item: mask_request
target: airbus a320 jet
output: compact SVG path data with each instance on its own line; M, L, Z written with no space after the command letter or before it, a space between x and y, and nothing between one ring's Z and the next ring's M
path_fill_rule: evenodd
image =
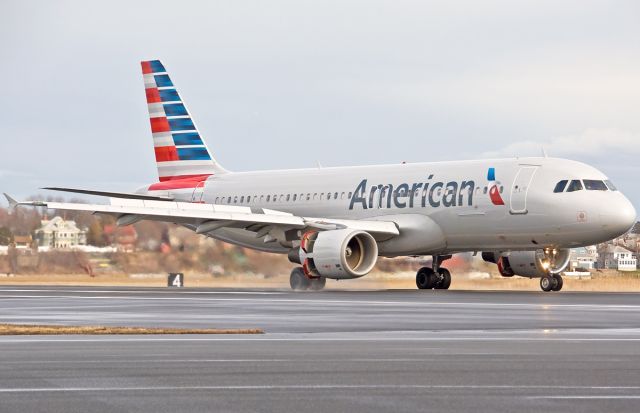
M501 275L538 278L543 291L559 291L563 284L561 273L568 265L570 248L600 243L624 234L636 222L636 211L629 201L602 172L584 163L547 157L416 163L372 166L338 167L250 172L230 172L218 163L210 151L167 72L159 60L141 62L159 181L129 193L107 192L70 188L44 188L109 197L109 205L50 202L18 202L7 196L11 205L43 206L51 209L88 211L115 216L118 225L129 225L141 220L153 220L178 224L205 236L252 249L288 255L289 260L297 265L290 274L290 286L296 290L321 290L328 279L351 279L365 276L373 269L379 257L432 256L432 266L418 269L415 282L419 289L449 289L452 274L442 265L455 253L480 252L484 260L496 264Z

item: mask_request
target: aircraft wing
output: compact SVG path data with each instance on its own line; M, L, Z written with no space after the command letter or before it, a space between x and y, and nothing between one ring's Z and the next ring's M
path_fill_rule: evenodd
M309 229L326 230L350 228L366 231L375 236L386 238L399 235L398 227L392 221L358 220L351 220L303 217L280 211L253 207L149 200L114 198L110 198L111 205L33 201L19 202L5 194L11 207L21 205L43 207L50 209L84 211L115 216L119 225L127 225L142 220L152 220L187 225L195 229L197 233L205 233L227 227L248 229L256 232L259 236L266 236L272 229L277 228L284 231L298 229Z

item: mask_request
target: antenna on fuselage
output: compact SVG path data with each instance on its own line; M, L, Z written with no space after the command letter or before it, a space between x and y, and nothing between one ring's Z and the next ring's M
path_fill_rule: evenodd
M548 158L547 152L546 151L544 145L542 145L541 148L543 157L546 158Z

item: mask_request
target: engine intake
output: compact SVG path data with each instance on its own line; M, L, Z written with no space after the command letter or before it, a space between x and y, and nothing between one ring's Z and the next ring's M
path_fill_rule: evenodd
M317 232L313 230L302 235L300 248L291 250L289 254L290 261L302 264L305 274L310 277L323 277L335 279L346 279L357 278L365 275L371 271L377 261L378 253L378 246L373 236L363 230L341 229Z
M501 255L490 252L483 252L482 255L483 260L497 264L500 274L505 277L509 277L516 275L532 278L537 278L545 276L549 274L556 274L562 272L568 265L570 258L570 249L541 249L533 251L518 251L512 252L507 255Z

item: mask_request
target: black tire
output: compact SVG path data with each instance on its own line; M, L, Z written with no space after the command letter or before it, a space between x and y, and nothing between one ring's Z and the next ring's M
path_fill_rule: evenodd
M310 284L309 289L314 291L318 291L323 290L326 284L326 277L319 277L310 280Z
M557 285L557 281L551 276L547 275L540 278L540 286L543 291L547 292L552 291L553 287Z
M553 277L556 281L556 283L553 288L552 291L559 291L562 289L563 285L563 279L561 275L559 274L554 274Z
M423 267L417 272L416 277L416 284L418 289L433 289L435 286L435 273L431 268L427 267Z
M441 289L449 289L449 288L451 284L451 275L450 271L445 268L441 268L440 267L439 272L442 278L440 282L437 286L436 288Z
M293 290L306 290L310 286L311 282L304 273L301 267L297 267L292 270L290 277L290 285Z

